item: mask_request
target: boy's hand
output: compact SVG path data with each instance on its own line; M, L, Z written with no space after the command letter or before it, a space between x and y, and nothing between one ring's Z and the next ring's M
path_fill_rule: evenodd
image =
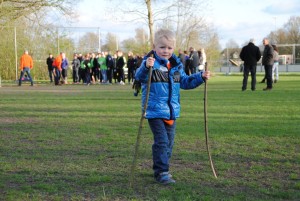
M206 80L210 79L210 71L204 71L202 74L202 78Z
M148 57L146 61L146 67L148 68L153 67L155 59L156 58L150 57Z

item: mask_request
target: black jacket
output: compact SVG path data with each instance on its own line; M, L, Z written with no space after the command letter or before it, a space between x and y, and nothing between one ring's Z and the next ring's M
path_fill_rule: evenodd
M48 70L53 70L52 63L53 65L54 58L52 57L53 58L48 57L46 62L48 67Z
M199 56L197 51L193 51L192 53L191 51L189 58L186 62L186 65L190 67L188 68L197 68L195 67L199 66Z
M269 45L265 45L264 52L263 51L262 65L273 65L274 63L273 54L274 50L272 46L268 44Z
M261 57L261 53L258 47L256 46L251 42L249 44L243 47L241 52L240 53L240 58L244 61L244 65L247 66L256 66L258 61L259 61Z

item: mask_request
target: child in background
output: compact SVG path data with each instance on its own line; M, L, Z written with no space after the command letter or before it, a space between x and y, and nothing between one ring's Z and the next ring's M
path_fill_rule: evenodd
M181 63L179 58L174 54L175 42L175 37L174 33L168 30L162 29L156 32L154 40L153 50L147 55L145 57L141 65L137 70L135 77L136 80L142 83L142 108L144 108L147 90L147 80L151 79L150 91L149 96L148 106L146 110L146 118L153 133L154 141L152 148L154 179L161 184L167 184L176 183L169 171L169 161L171 157L174 143L176 120L179 116L180 112L180 88L185 89L192 89L197 87L210 78L210 71L201 71L189 76L185 73L183 64ZM148 72L150 68L153 68L152 77L148 79ZM153 54L153 57L149 56Z

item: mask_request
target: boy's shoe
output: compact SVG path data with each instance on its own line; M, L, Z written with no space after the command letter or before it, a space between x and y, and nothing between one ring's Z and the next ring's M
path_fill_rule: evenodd
M171 175L167 172L163 172L161 173L156 177L156 181L164 185L167 185L172 184L177 182L171 178L173 176Z

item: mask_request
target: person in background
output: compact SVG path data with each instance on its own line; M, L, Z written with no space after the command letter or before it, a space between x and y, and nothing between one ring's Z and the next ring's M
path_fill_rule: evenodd
M18 86L19 85L20 87L22 83L22 79L25 74L25 72L28 77L31 83L31 86L33 86L33 81L31 76L30 71L33 67L33 60L31 56L29 55L28 50L25 50L23 55L21 56L20 61L20 68L21 72L19 82Z
M65 53L63 54L62 55L62 62L61 66L62 68L62 74L63 84L68 84L67 79L68 71L68 67L69 63L67 58L66 57Z
M88 87L91 83L91 61L90 56L91 58L90 54L86 54L85 56L85 60L83 62L84 67L85 71L85 83Z
M117 54L115 53L112 58L113 58L113 65L114 63L113 68L113 75L114 83L117 83L118 77L118 73L116 64L117 62Z
M251 90L254 91L255 91L256 87L256 73L257 63L260 59L261 58L261 54L259 48L254 43L254 39L250 39L248 45L244 46L241 51L240 53L240 57L242 61L244 61L243 77L242 90L243 91L245 91L247 89L247 85L249 72L251 73Z
M50 83L53 83L53 66L52 66L54 59L53 55L50 53L48 59L47 57L46 63L48 67L48 71L49 75Z
M180 60L182 63L184 67L184 71L185 70L186 62L186 56L182 50L180 48L178 52L178 58L179 56Z
M92 75L94 78L96 84L97 82L100 83L100 76L101 78L100 73L101 75L100 68L100 64L98 62L99 56L100 58L102 53L101 52L97 52L99 53L95 54L95 59L93 61Z
M72 63L73 80L73 84L78 84L79 82L79 75L80 61L77 57L77 54L74 54L74 57Z
M107 72L106 57L104 51L101 55L100 57L99 55L98 62L100 66L100 69L102 77L102 79L101 83L103 84L107 84Z
M112 84L113 72L114 65L114 61L109 51L108 53L106 50L105 55L106 60L107 72L107 81L108 79L107 83Z
M136 58L130 50L128 53L128 59L127 63L128 71L128 81L129 85L131 82L133 85L134 80L134 76L136 68L137 60Z
M192 48L194 47L190 47L190 53L189 57L187 61L187 66L189 67L190 73L191 74L193 74L197 72L196 70L199 65L199 59L198 52L194 50L196 49Z
M267 83L267 87L262 90L267 91L268 91L272 90L273 86L272 85L272 70L274 62L273 55L274 50L272 46L269 44L269 40L266 38L263 39L263 44L265 47L263 52L262 65L264 65L266 76Z
M123 52L119 50L118 49L116 53L117 55L116 62L117 78L118 83L122 85L125 85L124 81L123 77L124 79L124 68L125 64L126 64L123 56Z
M62 85L59 82L61 75L62 69L61 64L62 66L62 58L64 57L64 53L61 52L54 60L52 66L53 64L53 69L54 79L55 85Z
M274 50L274 55L273 53L274 61L274 62L272 70L272 79L274 83L278 83L277 82L279 79L278 69L279 65L279 54L278 49L276 45L272 45L272 46ZM276 74L276 78L275 76Z
M204 48L201 48L199 52L199 66L198 71L200 71L204 69L206 61L206 54Z
M175 183L175 181L169 171L169 163L172 153L174 143L176 124L176 119L179 118L180 112L180 89L192 89L197 87L210 78L210 72L206 71L193 74L189 76L185 74L183 65L178 57L174 53L176 39L175 35L171 30L161 29L155 33L153 49L144 59L141 65L137 70L134 78L142 84L142 110L143 110L146 98L148 79L152 80L150 86L148 107L144 111L153 135L154 141L152 148L153 165L154 177L157 182L164 185ZM152 78L148 77L148 73L151 67L152 69Z
M87 83L86 82L85 70L86 71L85 69L86 67L84 63L85 59L85 56L83 55L79 58L81 58L80 62L79 75L79 84L81 81L81 79L83 84Z
M92 82L92 84L95 84L95 77L93 71L93 69L96 69L94 68L98 66L98 65L95 53L91 53L90 56L91 54L90 60L89 71L90 75L90 79ZM94 66L95 64L96 66Z

